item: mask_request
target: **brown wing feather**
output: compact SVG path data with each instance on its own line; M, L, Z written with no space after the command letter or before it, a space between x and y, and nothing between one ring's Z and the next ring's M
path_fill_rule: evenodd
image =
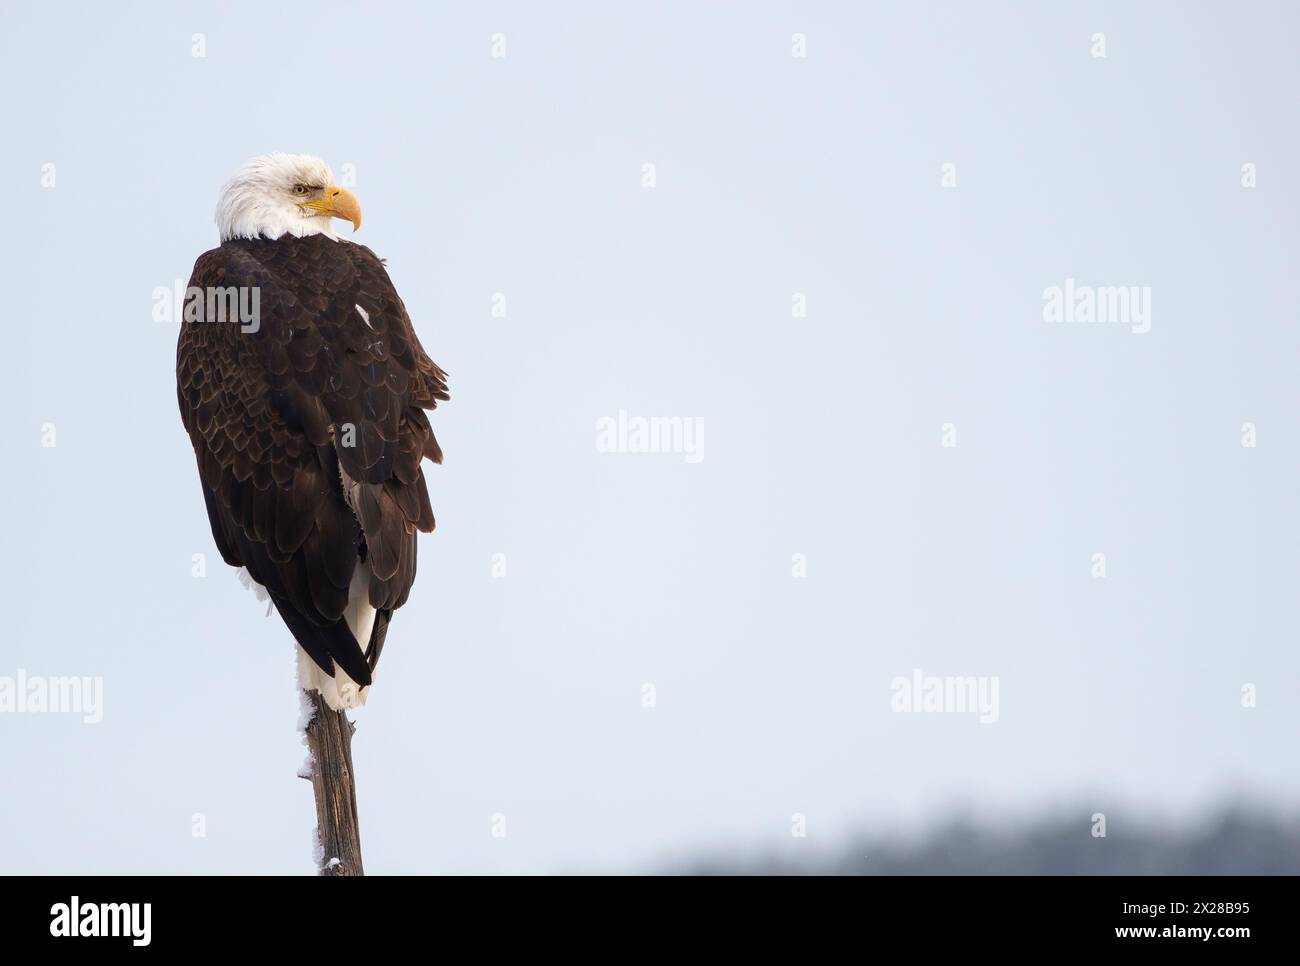
M194 447L214 536L225 562L244 567L266 588L299 642L320 666L331 673L336 660L358 684L369 683L369 668L342 617L352 571L362 554L371 564L370 600L376 607L391 611L406 601L416 574L415 534L435 527L420 458L442 459L425 412L448 398L446 374L427 357L381 261L366 247L317 237L230 241L199 258L189 285L202 291L233 286L258 293L256 330L244 331L234 320L189 322L182 326L177 355L178 396L182 419Z

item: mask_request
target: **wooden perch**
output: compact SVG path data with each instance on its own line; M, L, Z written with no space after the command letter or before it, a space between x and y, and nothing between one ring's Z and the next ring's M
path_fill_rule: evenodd
M331 710L318 690L304 693L304 699L314 712L305 728L305 737L311 756L311 779L316 805L319 842L322 849L319 874L323 876L363 876L355 782L351 752L351 741L355 726L343 712Z

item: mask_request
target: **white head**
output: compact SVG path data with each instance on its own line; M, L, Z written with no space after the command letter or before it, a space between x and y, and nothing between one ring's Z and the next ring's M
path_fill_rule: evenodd
M355 230L361 226L360 204L352 193L335 185L332 173L324 161L311 156L274 153L249 160L223 187L216 211L216 221L222 242L235 238L258 238L275 239L286 234L302 237L319 233L338 241L330 219L337 217L352 221Z

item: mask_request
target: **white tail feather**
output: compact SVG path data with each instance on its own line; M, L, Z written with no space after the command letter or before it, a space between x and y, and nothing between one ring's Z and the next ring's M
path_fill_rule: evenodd
M370 687L359 687L336 662L334 676L327 675L299 646L298 651L298 673L300 686L307 691L319 691L330 708L335 711L365 705ZM368 589L371 569L367 563L359 562L355 568L349 590L349 598L343 616L362 649L367 654L377 612L369 602Z

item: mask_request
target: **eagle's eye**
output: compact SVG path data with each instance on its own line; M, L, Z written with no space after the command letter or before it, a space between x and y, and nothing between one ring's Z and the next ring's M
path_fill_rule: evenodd
M295 184L294 189L294 193L298 195L302 195L307 194L308 190L307 186L300 184Z

